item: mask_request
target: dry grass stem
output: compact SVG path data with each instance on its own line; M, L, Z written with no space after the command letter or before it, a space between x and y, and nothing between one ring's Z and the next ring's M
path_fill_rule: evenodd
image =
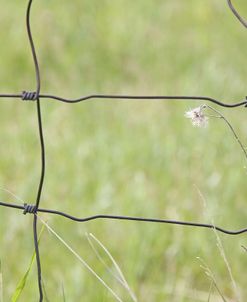
M98 274L88 265L70 245L47 224L42 218L37 215L37 216L42 223L67 249L76 257L79 261L93 276L97 278L100 283L114 296L117 301L122 302L123 302L121 298L112 290Z
M102 243L102 242L97 239L94 235L90 233L89 236L87 233L87 237L90 244L92 248L96 254L98 258L107 269L110 273L110 274L114 276L119 283L127 290L131 297L134 302L136 302L138 301L134 293L131 289L123 274L123 273L119 266L109 251ZM100 246L109 258L113 264L119 276L118 276L110 269L102 258L99 254L92 241L90 238L90 237Z

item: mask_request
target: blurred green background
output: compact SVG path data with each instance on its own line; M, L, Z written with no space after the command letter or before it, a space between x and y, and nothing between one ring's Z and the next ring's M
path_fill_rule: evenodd
M211 119L206 129L194 128L184 116L186 110L198 106L198 102L159 101L155 102L96 100L74 105L70 105L42 99L42 107L47 156L47 171L41 206L68 212L81 217L97 214L119 214L214 223L226 228L238 229L246 226L246 161L237 143L222 120ZM52 1L34 1L32 18L33 32L41 68L42 85L41 92L73 97L95 93L206 95L227 102L236 102L244 99L246 92L246 66L247 32L230 12L226 1L139 0L133 1L116 0ZM57 217L42 215L45 220L76 250L124 301L131 301L130 296L102 265L89 245L85 234L91 232L107 247L122 269L129 284L140 301L208 301L210 281L197 257L203 259L214 275L218 287L227 301L247 301L247 254L240 245L247 245L246 234L235 237L219 235L236 284L235 289L213 231L174 226L112 221L96 221L79 224ZM0 187L10 190L25 201L34 203L40 172L40 154L35 103L24 103L20 101L2 100L0 104ZM44 283L49 301L63 301L63 287L67 301L115 301L114 297L79 263L53 235L45 230L40 244ZM25 12L27 1L0 1L0 91L14 93L35 89L35 77L25 27ZM15 210L0 208L0 256L2 267L4 301L9 301L20 279L28 267L33 252L32 217L21 215ZM231 110L219 109L232 123L245 146L247 141L246 108ZM33 268L20 301L37 301L36 267ZM247 16L247 3L243 0L234 2L243 15ZM1 189L0 200L15 202L13 198ZM210 301L223 301L214 288Z

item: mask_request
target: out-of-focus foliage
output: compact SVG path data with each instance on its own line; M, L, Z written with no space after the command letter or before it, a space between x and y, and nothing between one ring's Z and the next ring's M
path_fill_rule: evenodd
M103 213L108 214L121 214L205 222L236 229L246 226L246 161L236 142L223 121L210 119L207 129L196 129L184 117L185 110L198 106L197 102L165 102L96 100L71 106L48 100L42 102L42 107L47 154L47 172L41 206L60 210L81 216ZM82 1L34 0L32 20L33 32L41 67L42 91L70 97L75 97L92 93L167 94L207 95L228 102L242 101L246 94L246 64L247 32L231 13L225 1L212 0L168 1L86 0ZM111 221L95 221L83 225L46 215L48 222L95 270L126 302L130 299L101 264L86 240L85 232L91 232L103 241L122 269L131 287L140 301L207 301L210 282L196 257L202 258L214 274L219 288L226 298L238 301L213 231L161 225ZM0 187L9 189L29 204L35 200L40 170L40 154L35 103L1 100L0 105ZM35 89L35 76L25 29L25 12L27 1L0 1L0 92L18 92ZM44 283L50 301L61 301L63 286L67 301L114 301L113 297L47 232L43 236L40 244ZM0 208L0 256L2 264L4 299L9 300L20 278L27 269L33 249L31 216L24 216L14 210ZM220 235L225 252L238 288L238 294L244 302L247 296L246 281L247 256L240 245L247 245L246 236L232 237ZM247 142L246 108L220 111L231 121L245 146ZM36 270L33 270L20 301L34 301L37 294ZM236 4L243 15L247 16L247 4L243 0ZM0 190L0 200L14 201L12 197ZM211 301L221 301L215 290Z

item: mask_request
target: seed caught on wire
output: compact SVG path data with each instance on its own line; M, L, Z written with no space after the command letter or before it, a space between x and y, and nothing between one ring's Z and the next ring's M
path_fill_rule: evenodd
M192 125L198 127L203 127L205 128L208 124L208 117L206 116L205 115L203 111L206 107L206 105L202 105L186 112L185 115L185 117L191 119Z

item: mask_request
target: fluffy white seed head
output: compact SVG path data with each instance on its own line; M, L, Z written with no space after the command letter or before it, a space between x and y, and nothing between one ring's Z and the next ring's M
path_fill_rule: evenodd
M191 119L192 125L198 127L206 127L208 124L208 117L206 117L203 111L206 107L207 106L203 105L201 106L188 111L185 113L185 117Z

